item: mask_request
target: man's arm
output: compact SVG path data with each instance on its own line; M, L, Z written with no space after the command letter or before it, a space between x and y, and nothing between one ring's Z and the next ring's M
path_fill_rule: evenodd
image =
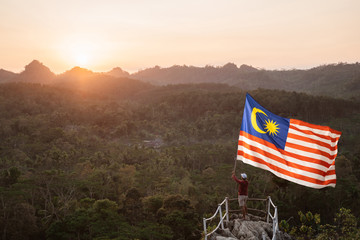
M242 182L241 181L241 180L237 178L234 172L232 174L232 178L238 183Z

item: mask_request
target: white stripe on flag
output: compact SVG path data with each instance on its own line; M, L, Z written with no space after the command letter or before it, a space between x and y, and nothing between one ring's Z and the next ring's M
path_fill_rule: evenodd
M262 144L247 138L244 136L240 136L239 140L242 141L243 141L252 146L260 148L265 151L280 158L283 158L285 161L313 168L318 169L325 172L329 169L328 168L322 165L311 162L305 162L296 158L293 158L293 157L281 154L280 152L274 149L268 147ZM241 147L243 147L239 145L239 149ZM331 164L331 162L328 162L328 164Z
M309 140L313 140L322 142L327 144L331 146L332 147L336 147L337 145L337 141L332 141L329 139L324 138L314 135L309 134L296 130L290 127L288 133L291 133L300 136L308 138ZM291 125L293 125L292 123Z
M330 136L330 137L335 139L336 138L340 138L341 135L336 133L334 133L330 131L321 130L302 125L294 123L290 123L294 126L301 130L310 131L316 134L322 135L325 136Z
M321 146L315 143L311 143L288 137L287 142L295 144L302 146L320 150L334 156L335 155L337 154L337 150L331 151L330 149L323 146Z
M309 187L320 189L328 186L335 187L336 184L334 183L330 183L327 185L316 184L296 178L294 178L271 169L267 166L262 164L257 163L238 155L238 160L240 160L247 164L272 172L275 175L279 177L298 184ZM331 179L327 179L325 180L329 180Z
M312 153L305 150L301 150L289 147L286 146L284 150L277 149L274 145L269 143L264 140L242 132L240 133L239 140L238 150L240 153L237 158L250 165L270 171L280 177L299 184L315 188L322 188L328 186L336 186L336 180L334 160L329 159L329 157L319 154ZM309 143L299 140L295 140L301 147ZM300 158L294 157L294 153L300 155ZM309 162L309 158L313 158L315 162ZM329 156L333 159L333 154ZM306 161L301 158L305 157ZM245 136L248 135L251 139ZM334 154L336 157L336 153L332 153ZM331 180L331 182L325 182ZM328 167L323 165L328 165Z
M241 146L239 146L239 150L244 152L248 154L262 159L270 164L285 170L288 171L301 175L309 177L320 180L321 181L325 181L325 176L322 176L318 174L298 169L299 168L290 167L287 165L279 162L275 160L257 152L253 151L250 150Z

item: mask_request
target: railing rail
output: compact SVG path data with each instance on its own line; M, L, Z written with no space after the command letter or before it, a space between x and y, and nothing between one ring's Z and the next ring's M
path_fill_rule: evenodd
M224 219L226 218L227 221L229 221L229 214L228 201L228 197L226 197L223 201L222 203L218 204L218 207L214 215L209 218L203 218L204 232L204 236L205 240L207 240L207 237L214 233L221 225L222 230L223 228L224 230ZM210 221L215 218L219 213L219 222L214 230L209 233L207 233L207 221ZM224 205L225 203L225 213L223 216L222 209L222 205Z
M253 212L257 212L257 213L265 215L263 218L264 222L267 218L267 203L266 203L263 209L251 208L248 205L247 209L248 211ZM267 202L268 200L267 198L263 199L259 198L248 198L247 202L257 201L262 202ZM235 212L242 212L242 209L234 209L229 210L230 213ZM231 198L230 200L229 198L229 203L233 201L238 201L238 198Z
M207 218L203 218L204 235L204 239L207 240L207 237L214 233L214 232L220 228L224 229L224 223L225 217L228 222L229 220L229 212L234 212L240 210L229 210L229 201L233 201L238 199L237 198L231 199L230 200L227 196L220 204L219 203L217 209L215 212L211 217ZM270 196L269 196L265 199L253 198L249 198L248 201L266 201L266 207L267 209L265 211L257 209L253 209L249 208L247 209L250 210L257 211L265 214L265 217L264 221L266 218L267 223L269 223L271 218L273 225L273 235L272 240L276 240L276 234L278 230L279 232L278 219L278 213L277 208L272 201ZM218 214L219 216L219 221L215 229L208 233L207 232L207 222L213 220ZM222 207L225 203L225 213L223 216ZM271 210L274 209L274 213L272 215Z

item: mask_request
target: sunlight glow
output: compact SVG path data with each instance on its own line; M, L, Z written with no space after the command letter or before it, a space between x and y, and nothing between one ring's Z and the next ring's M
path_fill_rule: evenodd
M75 64L80 67L86 67L89 63L89 56L85 53L76 53L75 56Z
M104 46L102 39L98 39L94 37L80 34L74 34L76 35L67 36L67 38L62 39L57 43L58 47L57 51L63 60L62 61L67 63L70 66L78 66L84 68L90 69L99 64L99 61L104 61L101 57L104 53L105 47L101 48L101 46Z

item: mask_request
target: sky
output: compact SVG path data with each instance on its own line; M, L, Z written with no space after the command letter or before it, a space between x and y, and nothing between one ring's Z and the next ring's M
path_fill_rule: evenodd
M222 66L229 62L239 65L246 64L258 68L271 69L306 69L325 64L332 64L341 62L354 63L360 60L360 0L216 0L67 0L0 0L0 68L15 72L22 72L25 66L35 59L47 66L55 73L62 73L77 65L98 72L104 72L116 67L132 72L155 66L168 67L175 65L202 66Z

